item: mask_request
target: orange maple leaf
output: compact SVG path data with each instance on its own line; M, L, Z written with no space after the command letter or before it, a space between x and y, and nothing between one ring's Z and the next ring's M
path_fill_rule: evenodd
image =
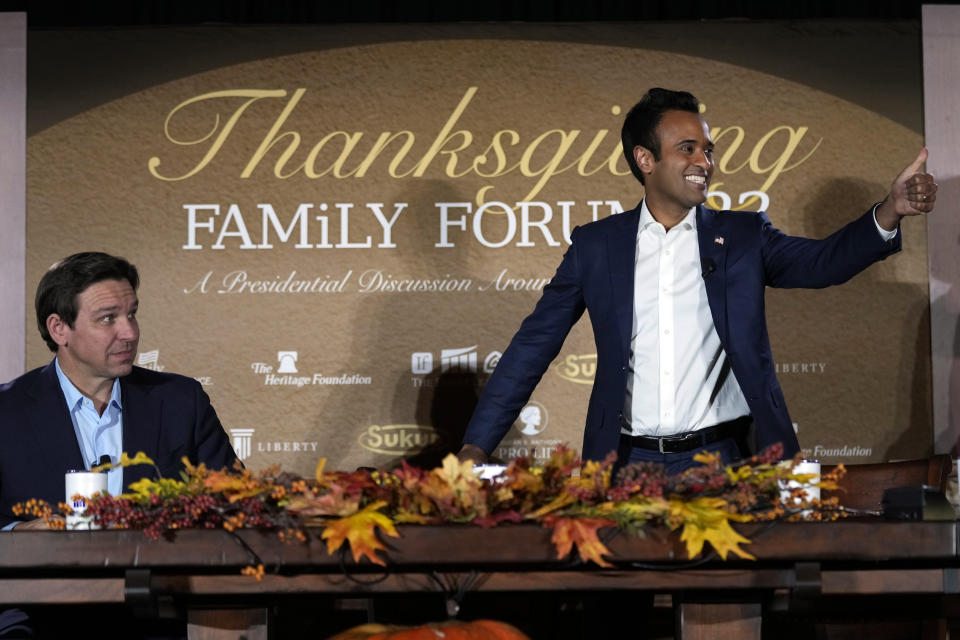
M255 496L268 491L267 487L262 486L247 472L240 474L236 474L226 471L211 471L203 481L204 487L210 492L219 492L224 494L231 503L247 497Z
M360 494L347 495L342 487L334 484L327 492L317 496L310 494L302 494L291 497L284 506L287 511L304 517L319 516L347 516L357 512L361 498Z
M387 549L376 537L376 532L378 528L388 535L394 537L399 537L391 519L377 510L387 505L386 501L376 501L357 513L330 522L321 534L321 538L327 540L327 550L331 554L340 548L345 540L348 541L355 562L359 562L361 556L365 556L372 562L386 567L385 562L375 554L377 550Z
M597 533L599 528L615 526L615 522L606 518L583 518L549 517L544 520L544 526L552 527L554 531L551 540L556 545L558 552L558 559L562 559L569 554L575 544L580 557L584 561L591 560L600 566L609 568L614 566L603 559L602 555L611 555L611 553L599 539Z
M517 466L515 460L508 468L504 475L506 484L510 489L534 493L540 492L543 488L543 480L541 476L527 469Z

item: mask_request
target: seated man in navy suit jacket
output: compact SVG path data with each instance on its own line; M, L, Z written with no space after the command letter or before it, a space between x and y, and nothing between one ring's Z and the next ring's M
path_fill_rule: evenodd
M773 227L764 213L716 211L704 207L714 167L714 145L696 98L689 93L652 88L626 116L622 131L623 151L632 172L645 187L645 198L636 209L576 228L564 259L531 315L526 318L496 367L467 428L459 458L483 462L512 425L575 322L588 310L597 348L597 367L585 427L582 457L598 460L616 449L619 463L652 460L674 474L694 464L691 457L702 449L717 451L727 463L748 453L749 432L759 449L780 442L787 458L800 450L775 372L767 332L764 308L764 287L824 287L844 282L865 268L900 249L899 219L932 211L937 189L931 175L920 172L927 150L895 178L887 197L853 222L821 241L788 236Z
M88 252L71 255L53 266L41 279L35 299L38 326L42 337L56 357L47 365L0 386L0 527L20 529L41 528L40 520L18 523L10 508L15 504L36 497L55 504L65 499L64 475L70 470L83 470L108 459L116 464L124 451L132 455L141 450L155 461L163 477L177 477L184 457L216 469L232 465L237 458L208 398L198 382L188 377L133 367L139 339L137 289L139 282L138 270L126 260L103 253ZM156 473L152 467L141 465L109 470L107 487L112 495L122 493L131 482Z

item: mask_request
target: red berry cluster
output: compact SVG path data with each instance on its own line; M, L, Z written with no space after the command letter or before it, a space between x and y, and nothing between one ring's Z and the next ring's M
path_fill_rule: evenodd
M142 530L150 539L157 539L166 532L186 528L225 528L229 530L242 527L273 528L275 524L266 509L266 503L259 497L244 498L231 503L219 495L202 493L197 495L183 494L164 499L154 494L143 500L134 500L103 495L89 502L87 512L94 516L96 523L105 528L132 529Z

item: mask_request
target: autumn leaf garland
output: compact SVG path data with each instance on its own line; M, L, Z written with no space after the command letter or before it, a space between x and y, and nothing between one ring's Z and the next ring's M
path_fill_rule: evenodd
M437 469L425 470L405 464L393 471L326 471L326 460L319 460L314 479L304 479L272 467L257 473L243 469L212 471L185 461L181 479L143 479L131 485L129 493L114 497L103 494L92 499L88 508L100 526L141 529L154 538L170 530L190 527L223 528L276 528L284 539L306 540L308 527L322 527L320 535L331 554L347 545L356 563L364 559L385 566L385 548L378 535L397 537L396 524L467 523L491 528L506 522L538 522L551 530L558 559L576 551L581 560L610 568L612 555L599 536L600 529L615 527L628 533L640 533L652 523L678 531L690 558L697 557L707 544L724 560L731 553L746 560L754 557L742 548L750 542L733 528L734 523L797 518L801 508L821 519L833 519L844 515L836 500L804 502L787 511L780 500L780 487L792 480L809 487L814 477L793 473L794 461L778 461L783 449L776 445L740 464L725 467L718 456L704 453L694 457L701 464L676 476L668 476L658 464L642 463L626 465L611 479L614 455L601 462L582 462L573 450L561 446L541 467L530 458L516 458L496 481L480 480L470 462L460 462L450 454ZM36 500L18 506L23 514L49 518L54 509ZM118 466L154 463L141 452L131 458L124 454ZM817 484L822 488L833 488L844 471L842 466ZM248 573L256 577L263 573L252 568Z

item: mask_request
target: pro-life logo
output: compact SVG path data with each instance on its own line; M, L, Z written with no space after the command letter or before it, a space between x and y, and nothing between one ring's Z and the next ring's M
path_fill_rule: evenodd
M250 363L253 374L262 375L266 386L294 386L299 388L314 385L368 385L372 383L372 377L354 373L346 373L327 375L322 372L315 372L311 375L298 375L297 363L299 359L298 351L292 350L277 351L277 367L262 361Z
M534 401L530 401L520 412L517 422L520 427L520 433L527 436L536 436L543 432L546 428L548 421L548 414L546 408L541 403Z
M166 368L158 362L159 354L159 350L151 350L153 351L140 352L137 357L137 366L147 369L160 372Z
M256 430L251 428L249 429L229 429L232 441L233 448L238 458L242 461L248 458L251 453L252 436Z
M544 433L549 425L549 417L546 407L539 402L530 400L521 410L508 436L502 440L493 453L494 457L504 460L509 460L519 457L531 457L539 463L545 462L563 441L550 437Z

